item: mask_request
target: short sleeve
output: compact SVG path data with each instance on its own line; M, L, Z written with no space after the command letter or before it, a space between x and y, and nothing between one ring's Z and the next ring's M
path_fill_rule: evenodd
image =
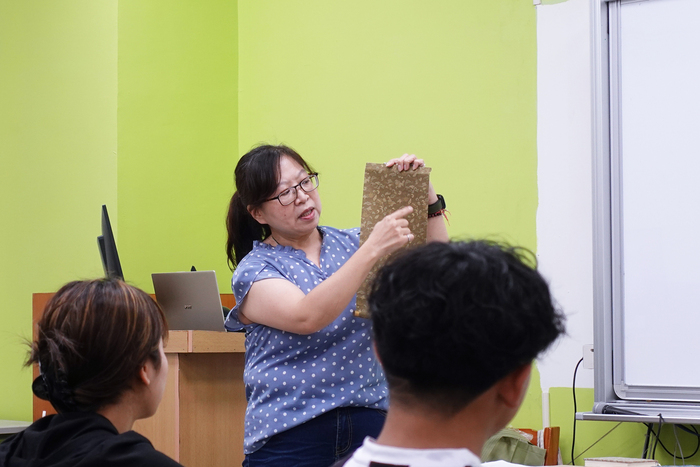
M240 263L234 272L231 285L234 296L237 304L232 308L227 317L225 323L225 328L229 331L238 331L246 329L246 325L240 322L238 315L239 308L253 284L260 280L275 278L285 279L284 275L278 270L265 261L255 258L249 260L245 260Z

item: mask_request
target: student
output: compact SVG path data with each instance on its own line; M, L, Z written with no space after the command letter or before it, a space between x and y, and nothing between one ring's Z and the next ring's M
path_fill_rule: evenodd
M515 414L527 390L533 359L550 345L564 330L562 314L554 308L546 282L531 265L534 261L526 250L484 241L433 243L410 250L383 268L375 281L369 301L373 321L376 353L384 368L390 392L390 406L385 424L377 440L367 437L363 444L344 465L348 467L390 466L431 467L479 467L479 455L486 440L507 424Z
M39 397L50 401L59 413L39 419L25 430L0 444L0 467L119 467L123 466L176 467L181 465L155 449L147 439L131 430L135 420L150 417L155 413L163 395L168 367L162 344L167 337L167 327L161 309L146 293L117 279L72 282L62 287L49 302L38 324L37 337L33 343L27 364L37 363L42 373L33 383L33 391Z
M412 208L404 207L377 223L365 243L359 246L359 229L348 230L319 225L321 206L318 176L301 156L289 147L268 145L255 148L241 158L235 170L237 192L231 198L227 223L228 232L227 255L235 269L232 285L237 304L228 316L226 327L230 331L246 330L245 384L248 403L245 417L244 466L326 467L359 447L365 436L377 436L385 419L387 389L384 377L371 349L371 322L353 315L356 293L376 260L410 243L413 238L406 219ZM447 241L448 235L440 212L444 205L430 184L427 201L437 204L437 210L428 220L428 239ZM419 169L425 163L414 155L406 154L388 162L387 167L397 165L399 171Z

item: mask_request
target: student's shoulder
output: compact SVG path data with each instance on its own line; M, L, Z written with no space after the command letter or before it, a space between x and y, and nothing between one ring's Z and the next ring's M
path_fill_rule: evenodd
M102 467L119 467L123 466L144 467L181 467L181 464L161 452L156 450L148 439L141 435L133 431L129 431L114 438L105 449L103 453L104 459Z

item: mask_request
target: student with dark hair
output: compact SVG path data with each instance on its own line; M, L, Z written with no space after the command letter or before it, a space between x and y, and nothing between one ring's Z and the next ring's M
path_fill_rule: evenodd
M40 374L31 387L36 395L51 402L59 414L43 417L22 432L0 444L0 467L103 467L138 466L175 467L181 465L155 449L147 439L131 430L136 420L153 416L164 393L168 365L163 349L163 342L167 337L167 327L161 309L148 294L117 279L100 279L89 281L77 281L66 284L50 300L37 326L37 338L32 344L28 364L39 364Z
M353 315L356 292L377 260L410 242L413 238L405 216L411 212L411 207L403 207L376 224L364 245L359 246L359 229L344 230L320 225L321 203L318 190L319 177L300 155L287 146L259 146L240 158L235 171L236 191L231 200L227 222L228 234L227 255L235 269L232 284L237 304L226 319L227 330L246 330L246 356L244 375L248 403L245 417L244 466L327 466L358 447L366 435L377 436L383 423L387 406L386 382L371 348L371 322ZM436 212L428 221L428 238L434 240L448 240L443 218ZM425 164L413 155L406 154L386 164L404 170L414 170ZM431 185L428 195L431 203L441 204Z
M389 466L431 467L476 467L480 465L479 455L486 440L506 425L516 413L526 392L533 360L564 332L563 315L554 307L547 284L535 268L533 255L523 249L485 241L433 243L410 250L385 266L378 274L369 298L377 355L383 366L389 384L390 406L385 424L377 439L366 438L363 445L344 465L348 467Z

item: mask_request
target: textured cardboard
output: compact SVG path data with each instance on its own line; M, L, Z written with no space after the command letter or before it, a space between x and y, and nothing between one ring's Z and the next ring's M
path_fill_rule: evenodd
M409 227L414 237L413 241L398 251L425 243L427 232L427 223L429 176L431 169L427 167L399 172L397 166L387 167L383 164L367 163L365 169L361 226L360 245L364 244L372 231L373 227L387 215L405 206L411 205L414 211L406 217L409 222ZM378 270L392 255L388 255L377 262L370 272L357 293L355 316L369 318L367 300L371 284Z

